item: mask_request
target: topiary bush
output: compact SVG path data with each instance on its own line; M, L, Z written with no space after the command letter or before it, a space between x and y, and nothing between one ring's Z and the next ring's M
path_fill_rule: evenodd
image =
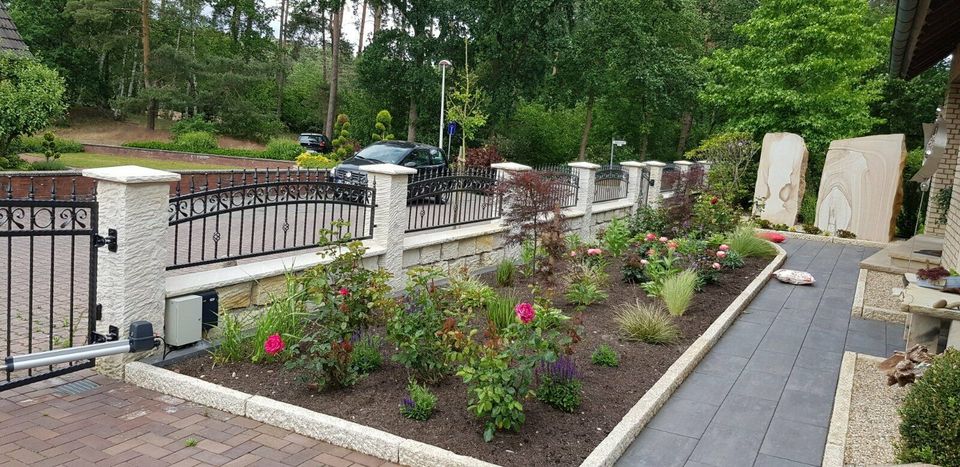
M176 137L175 142L177 149L187 152L203 153L218 148L218 142L215 136L211 133L200 131L195 131L182 134Z
M945 353L936 357L921 379L912 387L900 409L901 423L899 428L901 440L897 447L897 460L901 463L919 462L945 466L953 466L960 465L960 351L948 348Z
M270 140L267 145L262 157L270 159L283 160L295 160L303 151L303 149L298 142L286 139L275 138Z
M203 132L213 134L217 133L217 127L215 123L207 121L201 116L195 115L196 116L181 119L170 126L170 132L176 137L187 133L198 132Z

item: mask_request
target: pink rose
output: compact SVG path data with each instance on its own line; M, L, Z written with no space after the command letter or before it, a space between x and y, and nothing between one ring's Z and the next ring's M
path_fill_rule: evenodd
M571 257L575 257L577 256L577 252L575 251L570 251L570 255Z
M717 270L721 269L721 265L719 263L715 262L710 266L714 269Z
M647 233L645 237L646 240L649 241L653 241L657 239L657 237L655 234L651 233Z
M652 248L647 251L647 256L649 257L654 256L656 252L654 252L656 251Z
M669 240L666 236L661 236L659 239L660 242L665 243Z
M602 250L599 248L591 248L587 250L587 254L590 255L598 255L602 254Z
M515 311L516 315L521 322L525 324L529 323L533 320L535 316L535 312L533 306L529 303L525 302L521 302L515 307Z
M721 244L719 247L719 250L722 251L728 251L730 247L729 246L725 244Z
M721 259L725 258L727 255L726 251L718 251L716 254L717 257Z
M264 343L264 349L267 354L272 356L276 355L281 352L285 349L285 344L282 339L280 335L275 333L269 336Z
M645 259L641 259L640 261L641 265L645 266L649 264L649 261Z
M678 246L676 242L672 241L668 241L667 244L668 249L675 250L677 247Z
M339 290L339 295L343 296L347 296L349 294L349 290L346 288L344 287Z

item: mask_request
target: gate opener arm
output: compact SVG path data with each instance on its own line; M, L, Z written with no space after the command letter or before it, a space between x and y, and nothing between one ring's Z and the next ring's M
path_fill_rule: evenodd
M107 336L96 334L91 338L97 343L74 348L61 349L35 353L19 356L6 356L4 363L5 371L9 373L14 371L75 361L117 354L141 352L150 350L160 345L160 338L154 335L152 324L146 321L136 321L130 324L129 339L119 340L117 328L112 326Z

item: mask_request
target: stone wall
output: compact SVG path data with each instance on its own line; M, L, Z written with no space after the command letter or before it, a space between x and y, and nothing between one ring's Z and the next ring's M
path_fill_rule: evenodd
M943 228L944 235L943 266L950 268L960 267L960 178L956 177L955 165L960 154L960 82L955 82L950 85L944 109L944 121L947 131L947 142L945 152L945 162L940 165L951 164L954 169L945 168L944 176L949 175L949 180L953 188L951 203L947 216L947 224ZM930 229L932 219L940 217L933 199L939 189L931 188L926 228ZM941 175L939 169L937 175L941 187L950 186ZM959 61L955 56L954 61Z
M954 183L958 153L960 149L960 83L955 83L950 86L942 109L943 121L946 126L948 137L945 153L938 166L931 183L929 198L926 216L924 233L944 238L947 229L945 224L940 223L942 212L935 200L938 193L943 189L952 187Z

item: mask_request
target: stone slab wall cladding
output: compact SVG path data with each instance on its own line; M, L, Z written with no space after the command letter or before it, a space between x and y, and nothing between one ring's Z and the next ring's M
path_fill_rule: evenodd
M931 201L928 206L926 225L929 232L930 225L936 225L940 214L933 199L941 188L952 187L951 209L948 210L946 226L936 226L943 231L944 238L943 257L945 267L952 268L960 267L960 198L960 180L957 176L956 166L960 153L960 82L955 82L950 85L943 111L943 118L947 131L947 143L945 149L945 156L940 165L945 171L938 170L934 178L930 193Z

